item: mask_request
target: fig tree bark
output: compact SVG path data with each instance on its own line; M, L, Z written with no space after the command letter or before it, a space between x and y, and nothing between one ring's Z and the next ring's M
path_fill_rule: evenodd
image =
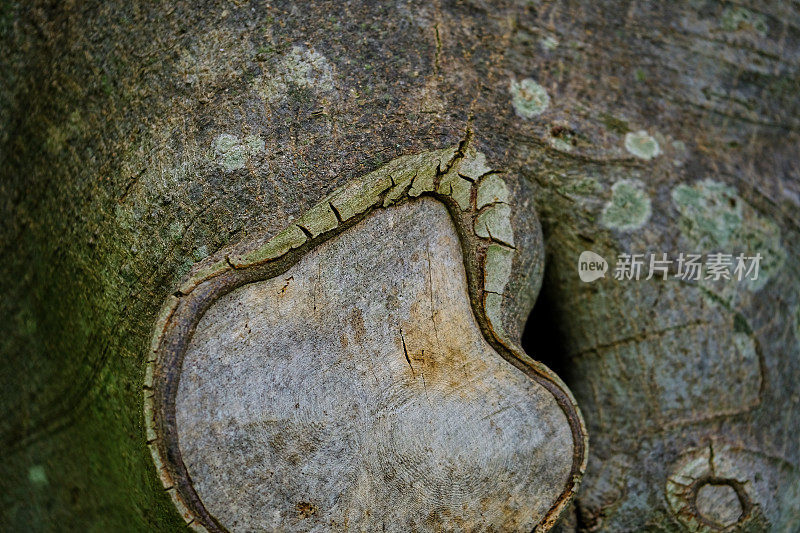
M798 276L800 12L794 3L577 1L559 2L323 2L3 3L0 13L0 243L3 259L0 269L0 451L0 525L4 530L237 531L241 530L794 531L800 528L799 419L800 283ZM598 280L581 281L577 259L587 250L608 263ZM736 256L760 257L759 271L738 280L734 270ZM707 275L712 255L731 261L730 277ZM688 277L680 256L701 255L707 270ZM617 267L641 259L640 279Z

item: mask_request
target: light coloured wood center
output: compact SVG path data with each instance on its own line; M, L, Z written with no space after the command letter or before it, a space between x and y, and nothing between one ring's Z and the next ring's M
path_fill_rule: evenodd
M459 241L446 209L435 200L425 199L378 211L354 227L311 251L282 276L244 286L217 301L201 319L184 360L176 402L180 450L195 488L206 508L229 530L323 531L327 530L386 531L477 529L529 531L545 514L567 485L572 459L573 443L567 419L548 391L504 360L483 338L470 306Z

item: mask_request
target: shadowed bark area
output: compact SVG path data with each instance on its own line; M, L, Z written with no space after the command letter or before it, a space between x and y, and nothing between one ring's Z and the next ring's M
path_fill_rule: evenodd
M183 522L159 481L145 442L141 392L150 337L159 307L198 261L217 258L222 248L258 235L273 236L337 187L399 156L457 145L467 137L504 176L518 210L512 217L517 250L537 248L534 210L541 218L546 246L544 296L559 342L542 357L554 328L533 328L527 352L553 361L583 410L592 443L588 471L563 528L582 531L707 530L738 520L740 530L797 530L800 402L800 281L798 275L800 180L798 165L800 14L791 2L482 2L294 5L282 2L34 3L0 5L0 245L0 353L4 362L0 378L0 526L10 530L182 530ZM611 260L621 253L760 253L765 257L758 284L603 279L586 285L577 277L577 256L588 248ZM517 259L502 312L504 328L516 339L530 310L541 265Z

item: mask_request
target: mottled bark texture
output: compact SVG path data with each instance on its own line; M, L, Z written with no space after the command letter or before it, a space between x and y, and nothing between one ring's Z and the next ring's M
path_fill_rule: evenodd
M505 177L518 211L511 226L528 229L537 210L546 244L545 279L527 351L559 370L581 406L591 441L588 469L577 497L560 527L579 531L798 530L800 283L798 272L800 181L798 160L800 11L791 2L575 2L355 3L176 2L136 5L127 2L3 3L0 13L0 240L3 261L0 270L0 409L0 528L10 530L182 530L184 523L160 483L146 445L141 391L156 312L198 261L258 235L272 236L339 186L395 158L457 145L467 137ZM588 248L610 259L620 252L761 252L765 257L759 284L600 280L588 286L576 277L577 255ZM518 337L531 306L536 264L516 264L503 309L503 325L510 337ZM516 247L535 246L536 232L516 231Z

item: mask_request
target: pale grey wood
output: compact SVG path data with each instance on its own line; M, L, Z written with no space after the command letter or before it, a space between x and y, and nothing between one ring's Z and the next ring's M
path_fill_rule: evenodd
M483 338L470 306L460 244L446 209L435 200L423 199L376 212L344 233L314 249L282 276L245 286L218 300L202 318L184 359L176 405L181 452L197 492L206 508L229 530L435 530L500 528L505 531L529 531L547 512L568 482L573 446L568 421L548 391L501 358Z

